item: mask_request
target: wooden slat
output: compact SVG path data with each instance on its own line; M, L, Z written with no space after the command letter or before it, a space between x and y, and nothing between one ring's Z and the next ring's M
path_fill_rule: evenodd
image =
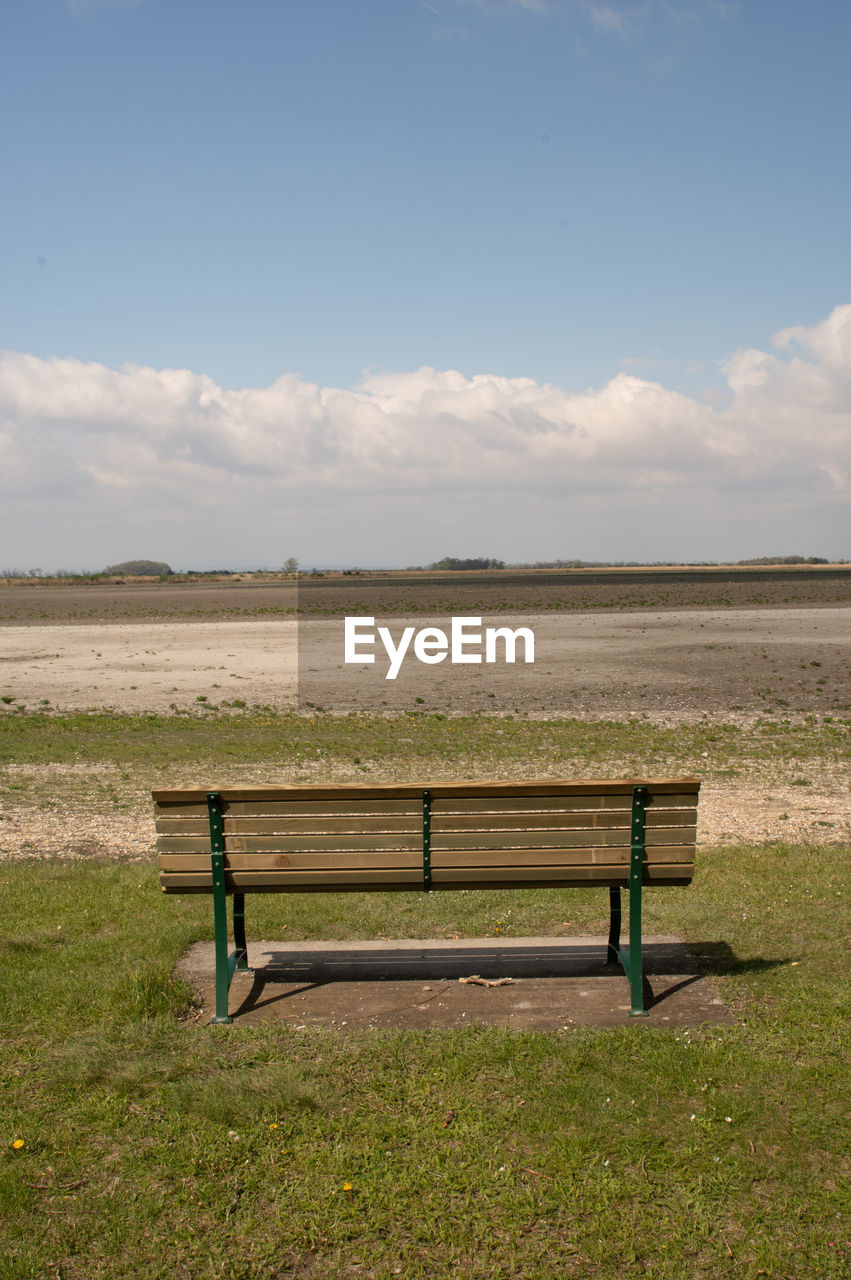
M169 802L154 800L154 809L157 820L163 817L172 818L199 818L208 819L208 804L195 801Z
M461 797L448 800L432 800L432 815L459 814L525 813L529 811L552 812L613 810L630 815L633 795L629 792L610 795L591 795L551 797L538 795L526 797ZM666 808L679 807L694 808L697 802L695 794L687 792L665 794L658 802ZM657 802L651 797L648 816Z
M367 798L363 797L350 800L325 800L273 799L258 801L224 800L223 805L223 815L230 817L248 815L257 816L268 815L313 816L324 814L332 816L356 815L366 817L372 815L422 815L422 795L419 789L414 796L404 799ZM197 818L208 819L207 804L170 802L155 804L156 815L161 818Z
M524 883L537 884L544 880L554 884L568 885L571 881L579 884L610 881L626 884L629 870L621 864L601 863L592 865L559 868L549 867L532 868L509 867L501 868L495 873L488 868L459 867L436 870L432 875L432 886L465 884L485 887L511 886ZM643 881L689 880L693 874L693 862L664 863L645 866Z
M354 834L282 836L278 835L230 837L226 841L226 852L267 852L280 853L311 852L387 851L416 852L422 857L422 834L410 835L388 833L382 834L373 833L368 835Z
M225 816L223 824L225 836L270 833L295 834L347 832L380 832L421 833L422 815L334 817L319 815L314 818L284 815L277 817ZM433 818L442 830L490 830L494 831L599 828L629 829L631 812L629 808L611 811L565 812L555 810L545 813L442 814ZM164 835L195 835L209 841L209 826L207 818L182 818L158 817L155 823L157 832ZM647 828L692 825L696 822L696 809L649 809L646 815Z
M416 815L407 815L330 817L323 815L313 817L291 816L270 817L224 816L223 827L225 836L273 833L292 834L349 832L356 833L389 832L419 834L421 839L422 817L421 812ZM206 817L202 819L192 818L158 818L155 825L158 832L164 835L199 835L209 842L209 824Z
M225 874L227 891L307 889L330 892L383 887L396 884L409 888L422 888L422 872L405 869L360 869L349 872L337 871L325 873L314 871L279 871L269 870L254 872L241 870ZM189 890L211 892L212 876L205 873L176 872L161 874L161 885L166 891Z
M402 870L389 872L359 869L346 876L336 872L323 878L314 872L236 872L225 875L228 892L339 892L369 890L414 890L422 888L422 874ZM629 876L625 866L601 864L587 867L522 869L505 868L496 872L466 868L443 869L432 877L432 889L449 889L513 888L524 884L530 887L581 887L589 884L626 886ZM691 881L694 868L692 863L652 864L645 868L644 881L649 883L686 885ZM164 892L211 892L211 875L180 872L161 874L161 887Z
M511 849L518 850L541 848L621 847L629 849L629 832L625 830L595 830L487 832L446 833L432 829L431 850L433 855L442 851L478 848L482 850ZM695 828L662 828L648 830L645 834L645 848L663 844L677 844L694 840Z
M209 824L206 819L190 817L168 817L156 816L155 821L155 829L158 834L179 835L196 835L202 837L206 837L209 843Z
M628 877L623 874L606 874L602 872L591 877L580 878L579 876L556 880L545 878L520 882L500 879L488 879L484 882L463 880L448 882L432 882L431 891L471 890L510 890L519 888L538 889L557 889L561 890L592 887L601 889L607 887L618 887L628 890ZM681 867L675 875L645 879L644 884L648 887L682 887L691 884L693 877L693 867L680 875Z
M401 867L422 872L422 854L401 852L345 852L252 853L234 853L225 855L225 870L296 870L347 871L360 867L385 868ZM492 867L577 866L604 863L622 866L630 862L629 848L615 849L600 846L596 848L574 849L499 850L483 849L441 852L433 855L431 868L465 867ZM162 872L192 871L206 874L210 867L209 854L188 852L161 852L158 857L158 864ZM645 864L694 861L694 845L665 845L651 852Z
M225 870L309 870L328 871L339 870L348 871L359 868L387 869L396 867L418 871L422 880L422 853L370 851L372 852L318 853L303 852L286 854L274 853L232 853L225 856ZM158 864L162 872L190 872L207 873L210 868L210 854L165 852L158 855Z
M371 798L398 799L413 798L428 786L434 798L454 798L472 795L532 796L577 795L610 795L630 793L636 785L647 786L652 794L679 793L697 794L701 781L694 777L648 779L640 778L614 779L545 779L525 781L473 781L454 783L381 784L309 785L248 787L158 788L151 791L155 802L204 803L208 791L218 790L224 801L231 803L282 800L340 800Z
M378 799L385 800L393 799L410 800L422 792L422 786L410 784L353 784L333 786L319 784L315 785L271 786L218 786L212 784L208 787L192 788L153 789L152 795L156 803L205 803L208 792L217 791L225 804L240 803L262 804L278 801L358 801Z
M614 810L624 814L630 814L632 801L631 792L609 796L599 795L563 796L553 797L540 795L513 797L491 796L465 796L433 800L431 809L433 817L448 815L473 815L516 814L520 816L528 812L559 813L577 811L596 812L606 810Z
M321 816L331 817L338 816L365 819L371 816L406 816L417 819L422 817L422 797L419 791L413 798L399 799L385 799L380 797L346 800L288 800L257 803L241 801L225 802L222 812L228 817L267 815L305 816L313 818Z
M225 846L227 852L268 852L273 853L366 850L382 849L387 850L418 851L422 854L422 835L374 834L364 835L356 834L282 836L278 835L228 837ZM209 858L209 840L205 843L199 836L161 836L157 840L157 851L168 852L191 851L206 852Z
M582 849L533 849L517 850L484 848L433 852L431 862L432 869L454 867L515 867L596 865L602 863L626 865L630 862L629 846L618 849L601 845ZM693 862L695 851L694 844L667 844L649 854L643 865L670 862Z
M209 834L205 839L203 835L193 836L168 836L160 835L156 842L156 850L161 855L180 852L191 853L210 858L210 845Z
M477 830L502 831L507 832L519 830L530 831L584 829L615 829L628 831L630 827L631 808L608 811L561 811L514 813L470 813L452 814L441 812L432 815L432 830L459 832ZM687 810L679 809L648 810L646 816L646 828L654 827L691 825L696 822L696 809Z
M592 846L629 848L628 830L575 829L501 832L471 831L457 833L432 830L431 853L451 850L478 849L513 849L580 848ZM421 834L374 833L368 834L318 834L282 835L274 834L226 837L225 852L272 853L377 850L422 851ZM209 842L201 836L181 836L159 835L156 847L160 852L209 852ZM645 835L645 847L694 841L696 828L692 827L649 829Z

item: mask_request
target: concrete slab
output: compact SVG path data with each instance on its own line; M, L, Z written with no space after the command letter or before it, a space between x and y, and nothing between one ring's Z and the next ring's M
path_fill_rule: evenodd
M619 966L605 966L606 940L602 937L330 942L249 942L248 959L253 972L235 975L231 986L229 1007L236 1026L272 1021L295 1028L317 1027L436 1028L495 1025L546 1031L578 1026L652 1025L678 1027L732 1023L734 1018L680 940L655 934L644 939L648 1018L630 1019L628 983ZM214 944L198 942L181 960L179 971L199 993L204 1017L209 1018L214 1010Z

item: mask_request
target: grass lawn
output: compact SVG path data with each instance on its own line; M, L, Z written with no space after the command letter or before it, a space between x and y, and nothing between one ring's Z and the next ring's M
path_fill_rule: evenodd
M496 1030L422 1033L198 1027L186 1019L192 994L171 976L176 957L193 939L212 936L209 901L158 897L155 870L145 864L69 863L8 864L3 868L2 1117L0 1156L0 1276L21 1277L451 1277L838 1277L848 1275L847 1152L841 1140L850 1098L841 1053L847 1015L839 912L847 894L848 849L779 847L706 851L693 887L648 895L648 928L677 932L694 946L739 1020L736 1026L680 1032L641 1027L544 1035ZM291 936L350 937L373 931L412 936L459 926L470 935L492 935L496 919L509 919L518 934L601 928L606 895L575 892L448 895L402 913L395 895L251 898L252 925L270 937L286 918Z
M485 1030L396 1032L197 1026L191 991L172 976L176 959L192 941L213 936L209 900L161 896L152 864L93 861L0 862L3 925L0 938L0 1277L279 1280L347 1277L512 1280L576 1276L590 1280L847 1277L851 1252L847 1149L848 1075L842 1054L847 1028L848 847L772 845L700 850L693 886L646 894L646 928L686 939L736 1015L736 1025L679 1031L641 1026L544 1034ZM320 756L330 771L358 760L448 775L464 760L493 769L545 762L555 749L599 772L606 757L685 770L792 756L794 769L838 757L832 726L742 733L718 727L677 731L523 723L452 722L429 716L407 722L301 721L255 713L230 718L227 736L218 717L7 717L0 760L117 764L133 789L156 748L159 776L218 775L292 752L299 766ZM464 894L254 896L247 901L253 937L494 936L498 920L517 935L604 931L606 892L481 892Z

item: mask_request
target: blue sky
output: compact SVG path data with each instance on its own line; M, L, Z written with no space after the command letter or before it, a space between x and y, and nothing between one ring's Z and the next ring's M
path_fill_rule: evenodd
M847 556L851 265L848 249L851 8L847 3L504 0L7 0L2 15L4 233L0 241L0 443L7 471L2 562L76 567L148 553L177 564L343 561L420 563L450 553L518 558L721 558L776 552ZM514 527L501 514L510 496Z

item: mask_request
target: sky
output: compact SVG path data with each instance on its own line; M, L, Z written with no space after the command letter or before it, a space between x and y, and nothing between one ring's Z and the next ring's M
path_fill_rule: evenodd
M851 559L851 147L851 4L839 0L440 0L5 0L0 13L0 224L0 568L84 570L139 557L165 561L176 569L279 567L290 555L307 565L423 565L447 555L539 560L715 561L786 553Z

